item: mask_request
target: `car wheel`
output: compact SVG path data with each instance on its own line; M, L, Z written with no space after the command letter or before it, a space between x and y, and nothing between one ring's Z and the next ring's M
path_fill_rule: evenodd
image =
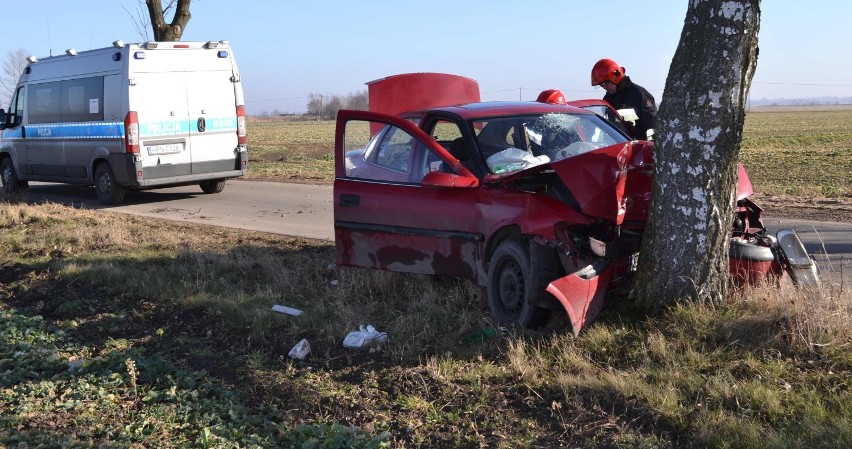
M539 307L541 296L547 294L544 288L542 277L533 272L528 252L520 242L515 240L501 242L490 259L486 291L490 308L495 319L500 323L506 325L515 325L527 328L534 328L542 326L548 321L550 314L550 309Z
M19 180L11 158L7 157L0 162L0 183L2 183L2 191L6 194L14 194L26 190L28 187L28 182Z
M100 201L105 204L112 205L116 205L122 203L126 192L125 188L117 183L111 167L108 163L104 162L97 166L95 173L95 190Z
M226 180L209 180L200 182L199 184L203 192L207 194L213 194L222 192L225 186Z

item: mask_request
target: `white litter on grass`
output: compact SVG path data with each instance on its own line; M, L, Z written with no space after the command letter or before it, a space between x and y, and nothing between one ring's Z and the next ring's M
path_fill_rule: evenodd
M274 305L271 309L275 312L287 314L295 316L299 316L304 313L301 310L281 305Z
M68 368L69 371L73 372L73 371L81 369L91 363L88 360L84 359L77 359L75 360L71 360L67 362Z
M309 342L305 339L303 339L293 347L287 355L293 359L302 360L310 353L311 349Z
M330 283L331 286L337 286L339 283L339 281L335 279L336 280L332 280Z
M347 348L360 349L369 349L371 352L380 350L383 345L387 343L388 339L387 333L383 332L378 332L373 326L369 325L366 326L360 325L358 331L349 332L343 342L343 346Z

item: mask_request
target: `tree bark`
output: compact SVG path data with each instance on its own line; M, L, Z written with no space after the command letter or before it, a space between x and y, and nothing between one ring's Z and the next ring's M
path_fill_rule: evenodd
M146 0L146 5L148 9L155 41L179 41L191 16L189 8L191 0L177 0L176 10L171 23L166 23L162 4L160 0ZM166 10L174 4L174 0L172 0Z
M655 177L651 210L643 241L637 274L632 292L634 298L655 313L674 301L721 301L726 297L729 279L729 239L731 234L737 181L737 167L748 92L757 62L760 0L691 0L678 47L670 67L658 116L655 155Z

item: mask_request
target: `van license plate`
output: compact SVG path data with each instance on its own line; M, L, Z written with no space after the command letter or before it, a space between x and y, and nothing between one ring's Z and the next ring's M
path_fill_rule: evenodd
M156 155L171 154L180 153L183 149L183 143L176 143L174 144L165 144L148 146L146 147L149 155Z

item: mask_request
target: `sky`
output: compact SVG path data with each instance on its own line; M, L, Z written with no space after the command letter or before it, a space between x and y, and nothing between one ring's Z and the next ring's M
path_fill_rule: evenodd
M367 90L365 83L392 75L415 72L449 73L477 79L483 100L533 100L543 89L560 88L569 100L603 97L603 89L590 86L590 69L599 58L612 58L624 67L632 80L648 89L660 103L672 57L678 44L688 4L687 0L525 0L456 0L408 1L372 0L262 1L192 0L192 16L183 35L183 41L229 40L240 69L248 114L306 111L308 94L345 95ZM789 98L852 97L852 59L850 55L852 3L847 0L798 1L788 0L762 1L758 64L749 96L752 100ZM141 42L150 39L138 31L133 18L147 13L141 0L91 0L73 3L66 0L32 0L25 12L5 14L0 57L22 48L35 57L61 54L72 47L79 51L110 46L112 41Z

